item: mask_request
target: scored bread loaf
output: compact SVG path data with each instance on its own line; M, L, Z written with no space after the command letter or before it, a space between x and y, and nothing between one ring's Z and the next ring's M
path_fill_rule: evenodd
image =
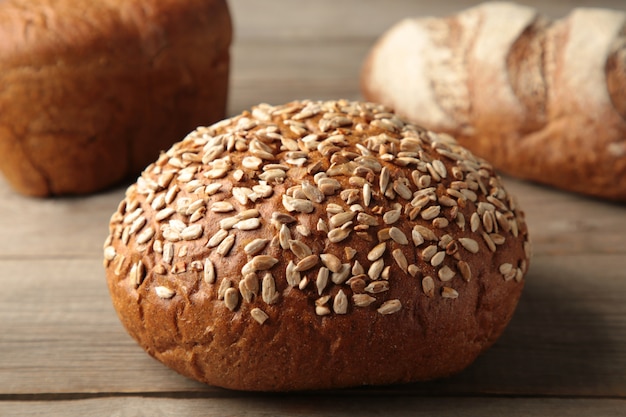
M446 18L427 18L407 19L397 24L381 37L373 47L363 66L361 85L365 98L390 106L399 114L432 130L451 133L462 144L503 172L519 177L589 195L625 201L626 195L626 12L587 8L574 9L567 17L552 22L532 8L511 3L486 3Z
M436 378L458 373L497 340L511 318L521 293L529 263L530 247L524 215L490 165L457 144L450 136L435 134L405 122L378 104L343 101L301 101L279 106L260 105L233 118L194 131L148 166L112 216L104 250L106 276L114 307L127 330L148 353L180 373L213 385L242 390L283 391L393 383Z
M231 22L226 0L0 0L0 169L13 188L24 194L38 196L87 193L103 189L139 172L172 144L172 138L180 137L197 126L223 118L226 110L231 34Z

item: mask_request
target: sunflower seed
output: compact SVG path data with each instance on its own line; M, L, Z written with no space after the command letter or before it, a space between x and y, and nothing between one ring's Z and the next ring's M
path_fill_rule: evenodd
M353 265L351 271L353 275L360 275L365 273L363 266L362 266L358 260L356 260Z
M363 212L359 212L357 216L357 221L362 224L364 224L370 226L378 226L378 222L377 218L373 216Z
M496 249L496 245L488 233L484 232L481 233L483 239L489 248L491 252L495 252L497 248Z
M299 258L301 259L306 257L312 254L312 252L310 248L304 243L300 241L296 240L290 240L288 241L290 250Z
M405 234L398 228L394 226L389 229L389 237L395 242L402 245L406 245L408 244L408 240Z
M289 243L291 239L291 234L289 229L287 225L286 224L282 224L278 233L279 241L281 248L286 250L290 248L290 244Z
M425 262L430 262L431 258L437 253L438 249L436 245L431 245L427 247L422 251L422 257Z
M129 278L131 283L133 284L134 288L137 288L143 281L145 277L145 268L143 263L140 259L137 263L133 264L129 273Z
M444 261L446 253L445 251L440 251L435 254L435 256L434 254L430 260L431 265L436 267L437 266L438 266Z
M383 167L381 171L379 182L379 186L382 194L384 194L387 189L390 179L390 175L389 171L387 167Z
M267 272L264 276L262 280L262 297L263 301L269 305L274 304L278 299L279 295L276 290L275 281L271 273Z
M219 221L220 228L224 230L228 230L232 229L235 224L239 222L239 220L237 217L233 216L234 217L228 217L223 219Z
M198 224L194 224L187 227L181 231L181 237L185 240L193 240L197 239L201 236L203 232L203 228L202 225Z
M435 285L433 278L431 276L427 276L422 279L422 288L426 296L431 297L431 299L434 295L434 291Z
M346 294L342 291L344 290L339 290L333 301L333 311L337 314L345 314L347 313L348 305L348 300Z
M236 309L239 302L239 298L238 291L232 287L227 289L224 293L224 302L226 306L230 311L234 311Z
M396 299L391 299L393 300L388 300L386 301L377 309L378 313L385 315L392 314L397 312L401 310L402 306L400 300Z
M353 220L357 213L355 212L350 211L348 212L343 212L333 215L329 220L329 225L333 228L335 228L340 227L349 222Z
M235 236L233 235L229 235L219 244L216 250L217 253L222 256L226 256L233 246L235 241Z
M332 254L326 253L320 255L321 260L324 266L330 270L332 272L339 272L342 268L341 260L336 256Z
M248 255L254 255L261 251L266 246L269 241L268 239L258 238L257 238L245 245L244 250L244 252Z
M319 203L323 202L325 198L325 194L318 188L307 181L302 181L302 189L307 198L315 203Z
M168 288L164 286L158 286L154 288L157 296L162 299L170 299L174 297L175 293L175 291Z
M300 199L290 197L285 194L282 198L283 205L288 211L292 212L294 211L302 213L309 213L313 212L314 208L313 204L310 200Z
M173 208L169 207L166 207L156 213L155 218L157 221L161 221L165 220L171 216L176 212Z
M394 181L393 189L399 196L406 200L410 200L412 197L412 193L411 191L404 182L398 181Z
M436 205L428 207L420 212L421 217L425 220L431 220L438 216L440 216L439 215L441 211L441 206L437 205Z
M376 299L373 297L367 294L353 294L352 298L355 305L355 306L360 307L366 307L373 303Z
M264 324L265 321L269 318L268 314L259 308L253 308L250 312L251 315L254 320L260 324Z
M417 230L423 238L424 239L430 241L438 241L438 239L434 232L430 229L426 227L419 225L415 225L413 230Z
M412 239L415 246L419 246L424 243L424 239L423 237L418 230L414 228L412 231Z
M316 280L316 287L318 291L318 295L321 295L326 287L328 283L329 273L329 269L325 267L321 267L318 272Z
M168 264L171 264L174 256L174 244L171 242L165 242L164 246L163 247L163 253L162 257L164 262Z
M301 280L301 276L299 271L296 271L296 265L292 262L294 261L290 261L287 265L285 275L286 273L286 279L289 285L293 287L297 287L299 284Z
M372 194L371 190L371 186L370 184L366 182L363 186L363 200L364 204L366 207L370 205L371 201Z
M389 290L389 282L384 280L380 281L375 281L371 282L365 287L365 291L372 294L376 294L384 292Z
M481 225L481 221L480 217L477 212L473 212L470 218L470 229L472 232L476 232L480 226Z
M456 274L456 272L446 265L439 269L438 274L440 280L444 282L451 280Z
M394 249L392 253L392 255L394 258L399 267L406 273L408 269L408 262L402 250L398 249Z
M152 227L148 227L145 229L137 236L136 241L139 244L143 244L149 241L154 236L155 232L155 231Z
M247 156L243 158L242 162L242 166L247 169L254 170L258 170L261 166L263 162L262 159L259 158L255 156Z
M318 255L316 255L312 254L304 258L298 262L295 268L295 271L299 272L303 272L308 270L312 268L318 264L319 260L319 259Z
M370 279L375 280L379 278L382 271L384 267L384 261L383 259L379 259L371 264L369 269L368 270L368 275Z
M370 261L375 261L379 259L384 253L386 249L386 244L387 243L383 242L377 245L372 249L368 252L367 259Z
M259 287L258 278L255 273L248 273L239 283L239 290L242 297L246 302L252 302L253 300L258 294Z
M232 227L235 229L246 231L253 230L257 229L261 227L261 222L259 218L248 218L250 219L241 220Z
M462 261L458 261L457 266L457 268L465 281L468 282L471 280L472 276L471 268L467 262L460 260Z
M228 236L228 232L224 229L220 229L210 238L207 244L207 247L212 248L217 246Z
M346 239L349 235L350 234L350 230L342 229L334 229L327 233L327 236L331 243L337 243L342 241Z
M400 217L401 213L401 210L391 210L386 212L383 216L383 222L386 224L392 224L398 221Z
M351 266L349 263L346 263L341 266L340 270L336 272L332 272L331 277L331 281L336 284L339 285L344 283L348 278L350 274Z
M111 261L115 258L116 254L115 248L112 246L106 246L104 250L104 257L107 261Z
M226 290L230 288L231 286L231 281L228 279L222 279L222 280L218 289L218 300L223 300L225 295Z
M459 295L457 291L449 287L448 287L443 286L441 290L441 296L444 298L454 299L458 298Z
M476 253L479 251L479 247L478 242L477 243L474 239L468 238L459 238L458 240L461 245L467 250L472 253Z
M203 278L206 283L213 284L216 280L216 276L215 269L214 265L210 259L206 258L204 262L203 273Z

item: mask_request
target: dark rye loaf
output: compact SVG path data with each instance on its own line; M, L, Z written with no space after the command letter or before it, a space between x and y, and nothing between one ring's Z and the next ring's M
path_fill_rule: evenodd
M211 384L240 390L285 391L393 383L438 378L459 372L497 340L512 316L522 291L531 253L523 214L490 165L458 145L453 139L406 123L380 105L345 101L301 101L279 106L262 105L209 127L198 128L147 167L112 217L104 251L106 275L113 303L125 328L149 354L186 376Z

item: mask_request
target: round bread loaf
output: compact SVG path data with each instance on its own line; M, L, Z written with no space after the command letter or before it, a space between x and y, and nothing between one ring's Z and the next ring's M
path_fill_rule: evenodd
M15 189L24 194L38 196L86 193L103 189L139 172L173 144L172 138L180 138L198 125L222 119L225 114L228 82L231 21L225 0L0 0L0 170Z
M148 166L112 216L104 251L106 275L115 310L128 331L148 353L182 374L213 385L242 390L280 391L316 389L425 380L458 373L497 340L515 311L529 263L530 247L524 216L488 163L475 157L448 136L435 134L407 123L377 104L343 101L302 101L274 107L264 104L212 126L198 128Z

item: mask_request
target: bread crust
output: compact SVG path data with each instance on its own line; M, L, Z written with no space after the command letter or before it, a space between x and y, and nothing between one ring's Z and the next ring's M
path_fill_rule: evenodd
M586 8L575 9L566 17L552 22L532 8L511 3L488 2L443 19L431 18L407 19L391 28L373 47L363 67L361 82L364 97L391 107L408 119L432 130L446 132L456 137L460 143L491 162L500 172L579 193L608 199L626 201L626 123L623 98L619 91L624 91L623 63L626 27L626 14L618 11ZM449 95L435 89L438 84L450 85L448 90L466 104L463 109L447 106ZM461 64L452 66L449 61L432 58L448 54L463 57ZM415 96L430 98L408 105L407 98ZM432 118L433 108L440 109L441 117ZM399 56L399 50L410 57ZM462 82L449 83L452 78ZM420 84L421 89L411 88Z
M229 48L232 30L229 12L224 0L160 1L84 0L9 0L0 3L0 168L11 185L20 193L36 196L88 193L104 189L138 173L172 143L172 138L181 137L196 126L221 119L225 116L229 70Z
M497 340L512 316L521 293L529 263L530 247L524 216L489 164L476 158L449 138L406 123L383 107L369 103L342 101L315 102L306 100L279 106L260 105L249 111L206 128L198 128L147 167L112 217L104 251L106 276L115 309L128 332L151 355L182 374L209 384L240 390L287 391L395 383L438 378L459 372Z

